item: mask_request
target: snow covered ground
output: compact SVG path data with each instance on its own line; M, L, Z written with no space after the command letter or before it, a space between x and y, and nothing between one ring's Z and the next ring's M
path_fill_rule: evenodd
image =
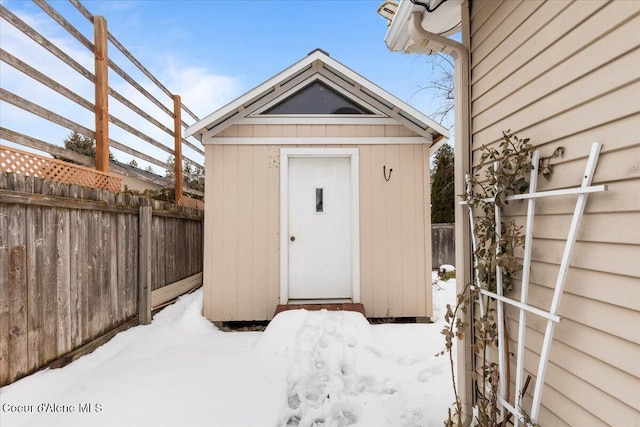
M371 326L359 313L291 311L279 314L264 332L222 332L201 316L202 290L184 297L155 316L152 325L136 327L122 333L92 353L61 369L41 371L0 390L0 423L1 427L20 426L210 426L218 427L301 426L424 427L441 426L453 398L447 358L433 356L443 348L442 326L445 304L455 301L455 279L434 288L434 324L385 324Z

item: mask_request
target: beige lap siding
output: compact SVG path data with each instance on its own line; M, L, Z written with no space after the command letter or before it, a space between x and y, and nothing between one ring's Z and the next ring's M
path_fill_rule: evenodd
M473 1L471 7L473 161L478 163L481 145L497 145L503 130L510 129L522 137L529 137L545 156L559 146L565 146L565 157L554 160L554 175L550 181L540 180L538 189L546 190L580 185L592 141L604 143L593 183L609 185L609 192L590 195L576 245L559 314L564 319L557 327L551 351L539 422L542 426L585 425L640 425L640 370L637 360L640 350L640 212L640 64L640 2L628 1L543 2L539 1ZM537 201L531 283L531 303L548 308L576 198L563 197ZM530 372L536 370L545 323L535 316L528 315L526 367ZM526 211L524 203L509 207L507 219L524 224ZM517 338L517 312L508 310L508 328L511 339ZM516 343L512 342L510 348L515 351Z

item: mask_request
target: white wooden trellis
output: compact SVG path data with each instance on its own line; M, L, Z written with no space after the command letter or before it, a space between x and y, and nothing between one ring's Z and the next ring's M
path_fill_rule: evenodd
M592 181L602 144L595 142L592 146L580 187L549 191L537 192L539 152L534 150L532 157L533 170L531 171L529 193L510 196L505 200L527 200L527 213L525 229L525 240L520 301L503 296L502 272L500 267L496 267L496 293L483 288L478 278L477 258L474 262L475 276L475 288L479 289L481 294L495 299L497 307L498 347L498 361L499 379L497 399L500 405L514 416L514 426L527 425L528 421L536 424L539 414L542 392L555 326L562 319L557 315L579 226L589 193L607 191L607 185L590 186ZM537 198L560 196L578 195L563 254L551 304L548 311L529 305L528 298L535 204ZM527 421L523 408L521 391L523 383L526 322L527 312L545 318L547 322L537 373L530 414ZM504 303L519 309L518 346L516 360L516 376L515 405L511 404L506 393L506 383L505 367L508 362L505 358ZM496 204L495 208L496 240L501 239L501 208ZM467 200L472 200L472 190L470 180L467 175ZM471 230L474 229L475 219L473 207L470 203ZM486 314L485 302L480 297L479 302L482 317ZM477 241L472 232L472 246L475 254L477 247ZM495 198L489 198L482 201L495 203ZM498 170L499 163L495 162L494 170ZM499 253L500 245L495 249Z

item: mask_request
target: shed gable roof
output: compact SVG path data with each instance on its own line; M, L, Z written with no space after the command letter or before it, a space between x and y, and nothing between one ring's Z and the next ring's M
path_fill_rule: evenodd
M435 143L449 138L448 130L430 118L366 79L330 57L322 51L317 49L304 58L250 91L187 128L185 132L186 136L196 136L201 142L204 134L216 134L247 117L255 116L293 96L313 82L319 80L355 104L361 106L379 117L387 117L392 119Z

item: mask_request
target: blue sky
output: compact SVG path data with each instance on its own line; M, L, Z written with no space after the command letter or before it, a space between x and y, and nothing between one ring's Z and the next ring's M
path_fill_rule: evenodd
M428 84L433 77L426 57L391 52L385 47L386 21L376 13L381 0L306 0L274 1L267 0L133 1L84 1L83 5L92 13L106 17L109 31L173 92L181 95L184 103L202 118L300 59L316 48L320 48L351 69L427 114L435 110L433 95L427 91L419 91L420 86ZM0 46L17 57L60 81L92 102L93 93L89 83L2 20L0 27ZM90 113L25 77L2 62L0 68L2 86L32 101L41 103L60 114L69 115L79 123L92 128L92 118ZM1 0L2 4L57 44L87 68L93 70L92 55L31 1ZM2 125L53 143L60 143L69 132L54 125L48 125L5 103L0 103L0 121ZM68 1L49 1L50 5L92 40L92 25ZM111 72L110 81L115 88L143 105L147 101ZM110 54L117 63L143 84L147 80L110 45ZM136 122L134 115L112 102L113 115ZM169 105L169 99L145 84L160 99ZM111 136L118 140L128 138L114 129ZM129 161L131 157L116 151L116 158ZM164 159L166 154L149 149L156 158ZM159 113L157 119L171 123ZM187 155L200 159L187 149ZM154 129L147 129L155 138Z

